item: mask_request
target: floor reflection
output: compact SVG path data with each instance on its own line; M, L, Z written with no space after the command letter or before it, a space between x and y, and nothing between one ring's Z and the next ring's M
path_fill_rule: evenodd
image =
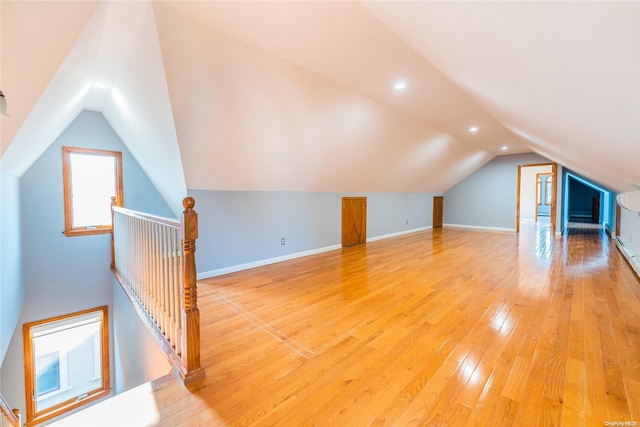
M520 228L521 243L529 244L534 248L533 253L537 261L547 265L551 263L553 251L553 231L552 231L549 217L538 217L538 221L521 221Z
M604 267L609 265L610 246L608 237L602 224L568 222L565 228L563 239L554 239L554 232L551 228L549 217L539 217L537 221L521 221L520 226L519 244L534 249L530 252L525 251L526 256L532 255L538 265L551 266L553 261L554 245L560 245L555 249L561 256L562 265L569 266L576 265L585 270ZM569 238L575 242L572 250L568 250ZM586 258L584 249L588 247L590 255ZM574 245L577 238L578 244Z
M605 233L604 226L603 224L584 223L578 222L568 222L566 228L566 235L596 235Z
M610 241L603 224L582 223L576 222L568 222L565 231L566 238L564 240L565 251L563 250L564 257L563 261L564 265L580 267L583 271L583 274L588 274L603 268L608 267L610 263ZM579 244L576 250L570 251L566 249L568 239L578 240ZM591 254L588 257L585 253Z

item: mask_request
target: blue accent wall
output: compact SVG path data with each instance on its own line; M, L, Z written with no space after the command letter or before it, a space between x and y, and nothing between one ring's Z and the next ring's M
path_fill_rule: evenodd
M599 216L597 222L603 224L610 230L615 230L616 224L615 212L616 208L615 193L607 188L592 182L576 173L564 168L562 176L562 182L564 182L566 189L563 196L563 204L562 202L563 213L562 220L565 227L567 222L574 221L595 222L591 217L593 200L594 196L599 198Z
M601 215L597 218L592 218L592 204L594 198L600 198L600 212L602 212L602 205L604 197L603 193L584 184L574 179L569 178L569 183L568 212L570 221L602 222Z

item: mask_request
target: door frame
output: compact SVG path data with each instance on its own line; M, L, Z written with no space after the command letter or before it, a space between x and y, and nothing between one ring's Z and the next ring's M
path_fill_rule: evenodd
M433 196L432 223L432 228L443 228L443 204L444 206L443 196ZM440 220L438 224L436 221L436 218ZM439 200L438 204L435 200Z
M549 162L547 163L542 163L518 165L517 184L516 213L516 232L520 232L520 203L521 181L521 175L523 166L524 167L551 166L551 174L553 178L551 207L550 210L550 222L552 234L555 234L556 226L557 200L557 194L558 178L557 174L558 166L556 162Z
M341 247L346 247L366 243L367 229L367 197L363 196L357 197L341 197ZM345 244L345 201L364 201L364 206L363 215L361 227L362 236L360 241L346 245Z

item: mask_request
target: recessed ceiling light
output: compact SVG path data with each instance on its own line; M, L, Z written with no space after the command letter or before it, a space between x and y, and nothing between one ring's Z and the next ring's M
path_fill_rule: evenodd
M405 89L407 85L405 81L397 81L394 85L394 89L397 91L401 91Z
M477 126L473 126L469 128L469 132L470 132L474 133L478 131L478 127Z
M503 146L502 145L501 150L503 150L503 151L508 149L508 147L507 146Z

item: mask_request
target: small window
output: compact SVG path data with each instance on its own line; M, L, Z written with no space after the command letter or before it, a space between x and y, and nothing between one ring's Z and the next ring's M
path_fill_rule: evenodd
M537 185L536 189L537 197L536 195L537 205L541 205L542 203L542 190L541 183L542 185L542 180L539 174L537 176Z
M120 152L103 150L63 147L63 168L64 190L65 224L65 235L70 236L110 233L111 229L111 197L116 197L116 205L122 206L123 195L122 184L122 157Z
M546 187L545 200L545 204L547 205L551 205L552 200L553 186L553 176L549 175L545 183Z
M34 425L57 416L104 396L109 393L108 326L106 306L94 309L23 325L25 353L25 366L27 417L28 424Z

